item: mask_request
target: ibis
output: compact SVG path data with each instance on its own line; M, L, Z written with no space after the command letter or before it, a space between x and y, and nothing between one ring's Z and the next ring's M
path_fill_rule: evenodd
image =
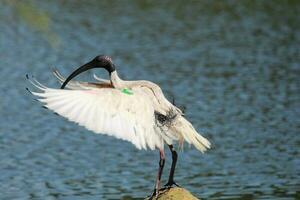
M131 81L123 80L119 77L115 65L110 57L105 55L99 55L87 63L77 69L66 78L61 75L57 70L53 72L62 84L60 89L49 88L43 85L35 79L27 76L29 80L36 89L35 91L29 90L33 95L37 96L37 100L41 102L43 106L68 119L96 133L109 135L130 142L139 149L159 149L159 166L154 191L151 198L157 197L161 188L160 183L165 161L164 145L167 145L172 154L172 162L168 180L164 187L168 188L177 185L174 180L174 175L177 159L177 153L173 145L177 142L181 147L185 141L203 153L210 148L210 142L196 131L192 124L185 118L183 112L169 101L167 99L158 85L152 82L144 80ZM84 82L71 80L81 73L94 68L104 68L109 74L109 80L103 79L95 76L96 82Z

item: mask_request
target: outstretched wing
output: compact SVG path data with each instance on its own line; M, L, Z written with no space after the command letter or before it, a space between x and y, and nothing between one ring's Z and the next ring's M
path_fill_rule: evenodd
M76 90L76 89L93 88L99 88L108 87L112 87L112 86L109 80L104 79L100 78L94 74L94 78L100 82L90 83L92 82L74 81L75 80L69 81L69 82L66 86L66 88ZM57 78L61 85L66 79L66 78L60 74L58 70L54 69L53 72L54 76Z
M122 91L112 88L91 88L72 90L48 88L33 80L31 82L40 92L30 92L34 95L37 96L39 101L43 103L45 107L68 119L69 120L77 123L96 133L109 135L114 137L132 142L138 149L146 149L147 145L151 150L156 147L160 148L162 144L162 139L154 130L155 123L154 110L151 100L147 96L142 90L137 89L130 91Z

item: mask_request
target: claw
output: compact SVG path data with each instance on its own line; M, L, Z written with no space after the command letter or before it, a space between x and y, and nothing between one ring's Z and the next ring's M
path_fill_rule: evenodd
M177 187L182 187L173 181L168 181L164 186L165 189L169 189L173 187L174 187L174 185Z
M155 188L153 192L151 195L148 199L149 200L153 200L155 196L155 199L157 199L158 195L159 191L158 193Z

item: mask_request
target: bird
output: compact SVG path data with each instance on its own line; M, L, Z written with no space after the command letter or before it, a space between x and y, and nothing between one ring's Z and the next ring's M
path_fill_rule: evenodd
M42 103L44 107L69 120L83 126L89 130L99 134L104 134L118 138L132 143L136 148L141 149L159 150L159 165L153 192L149 199L157 198L161 190L161 178L165 162L165 157L164 146L167 145L172 155L172 161L168 180L163 188L170 188L174 186L179 186L174 180L174 176L178 155L174 145L178 143L181 148L185 141L203 153L212 146L209 140L199 134L193 126L186 118L182 110L168 100L158 85L150 81L144 80L124 80L120 78L117 72L116 67L111 57L106 55L99 55L94 58L74 71L66 78L60 74L57 70L52 71L61 84L61 88L49 88L42 84L33 77L26 76L37 91L25 88L32 94ZM94 68L103 68L109 73L109 79L103 79L93 75L97 82L90 82L76 81L72 80L81 73Z

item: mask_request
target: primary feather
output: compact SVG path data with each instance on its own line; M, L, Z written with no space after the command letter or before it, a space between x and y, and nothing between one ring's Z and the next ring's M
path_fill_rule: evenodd
M151 101L145 98L145 93L137 88L133 90L134 95L128 95L123 93L122 91L111 88L91 88L78 90L69 90L53 89L45 87L38 87L39 92L32 92L45 107L66 118L96 133L108 135L131 142L139 149L146 149L148 146L150 149L161 148L162 144L162 137L156 133L154 127L155 123L153 115L154 115L154 109Z

